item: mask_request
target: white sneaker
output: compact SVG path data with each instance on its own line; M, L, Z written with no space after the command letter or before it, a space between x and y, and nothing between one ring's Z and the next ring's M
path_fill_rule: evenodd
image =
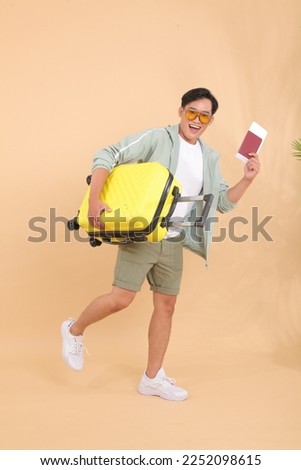
M71 318L62 323L61 328L61 333L63 342L62 347L62 355L65 362L68 366L77 371L81 370L83 366L83 335L75 336L70 333L70 326L76 321Z
M180 387L175 386L175 380L167 377L166 377L163 367L158 372L156 377L152 379L148 378L145 372L142 377L140 383L138 387L138 392L145 395L150 395L159 396L167 400L171 400L180 401L185 400L188 396L188 392L184 389Z

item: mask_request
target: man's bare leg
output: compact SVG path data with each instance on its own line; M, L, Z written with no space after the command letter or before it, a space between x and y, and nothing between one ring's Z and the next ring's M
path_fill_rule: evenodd
M177 296L154 293L154 309L149 328L149 351L147 368L145 373L142 377L138 386L139 393L146 395L152 395L159 396L167 400L184 401L188 396L188 392L183 388L176 386L173 380L167 377L162 366L164 357L168 346L171 330L173 314Z
M136 292L123 289L117 287L113 287L110 293L98 297L90 303L77 320L74 320L70 318L62 323L61 327L62 343L62 355L66 364L74 370L80 371L83 366L83 333L88 326L112 314L125 308L131 303L135 296Z
M92 324L103 319L108 316L125 308L128 307L135 297L136 292L113 286L112 291L109 293L98 297L91 302L82 313L79 317L72 325L70 328L70 334L77 336L82 335L87 327Z
M149 343L149 347L148 362L146 371L146 375L150 378L154 378L162 366L163 361L169 342L172 324L172 318L177 298L177 295L170 295L154 292L153 299L154 309L149 327L148 337Z

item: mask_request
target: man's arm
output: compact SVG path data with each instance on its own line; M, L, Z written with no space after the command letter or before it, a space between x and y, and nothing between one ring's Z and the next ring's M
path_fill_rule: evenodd
M98 168L93 171L90 185L89 208L88 215L89 219L89 223L96 228L101 228L100 217L101 212L106 211L110 212L110 208L103 202L99 199L99 195L102 190L106 180L110 172L104 168Z
M251 158L247 162L244 167L244 177L235 185L228 190L227 195L228 199L233 203L237 203L241 198L245 192L249 187L260 170L260 163L257 154L250 154Z

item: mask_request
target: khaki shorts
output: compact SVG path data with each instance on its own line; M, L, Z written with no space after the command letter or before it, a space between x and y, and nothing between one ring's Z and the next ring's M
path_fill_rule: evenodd
M140 290L146 277L152 290L163 294L176 295L179 293L183 268L183 246L181 242L163 240L158 243L136 243L119 246L115 269L113 285L136 292Z

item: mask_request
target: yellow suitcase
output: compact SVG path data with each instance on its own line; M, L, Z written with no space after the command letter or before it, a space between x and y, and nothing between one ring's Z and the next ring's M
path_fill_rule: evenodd
M147 162L122 165L115 167L110 174L99 197L104 202L111 208L111 212L103 212L100 216L105 228L98 230L89 223L88 215L89 187L87 190L76 217L68 221L68 229L73 230L84 229L88 235L91 246L96 246L104 242L115 244L139 242L158 242L165 238L169 226L183 226L183 224L173 223L170 219L178 202L190 200L207 200L202 216L196 225L204 225L204 212L208 213L213 197L212 195L181 198L181 185L168 170L158 162ZM89 185L90 177L86 180Z

